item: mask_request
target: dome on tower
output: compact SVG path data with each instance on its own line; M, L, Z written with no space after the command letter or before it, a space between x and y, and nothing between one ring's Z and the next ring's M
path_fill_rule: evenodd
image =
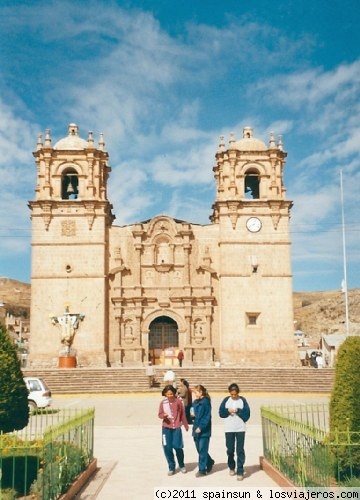
M79 130L77 124L69 124L68 129L68 136L60 140L54 145L54 149L61 150L81 150L88 147L88 142L80 137L78 133Z
M253 129L250 127L245 127L243 130L243 138L235 142L235 149L242 151L263 151L267 150L266 144L257 138L253 137Z

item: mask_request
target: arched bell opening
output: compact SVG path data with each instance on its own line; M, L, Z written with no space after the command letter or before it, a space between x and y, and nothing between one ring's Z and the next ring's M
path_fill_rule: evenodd
M179 346L178 324L171 318L167 316L160 316L152 321L149 328L149 360L155 365L171 366L175 364L177 351Z
M61 185L61 197L63 200L78 199L79 190L78 192L79 182L78 175L75 169L71 169L65 171L62 176Z
M260 197L260 177L259 173L255 170L251 169L251 170L246 171L244 184L245 196L246 199L259 199Z

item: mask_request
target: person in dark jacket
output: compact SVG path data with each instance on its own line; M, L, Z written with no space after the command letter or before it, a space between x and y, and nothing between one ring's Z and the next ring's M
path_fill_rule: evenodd
M225 440L228 460L229 474L233 476L236 474L239 481L243 480L244 476L245 453L244 448L246 426L245 422L250 418L250 409L246 399L239 395L240 391L239 386L233 382L228 388L230 396L226 397L222 402L219 409L219 416L224 419ZM236 448L236 463L234 458L235 452Z
M196 473L196 477L204 476L211 471L215 462L208 453L211 434L211 402L210 397L205 387L201 385L196 385L193 391L194 398L191 410L193 421L193 429L192 433L194 441L198 454L198 472Z

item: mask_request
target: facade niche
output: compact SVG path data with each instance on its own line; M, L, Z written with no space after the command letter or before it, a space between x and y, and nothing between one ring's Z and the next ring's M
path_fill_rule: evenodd
M158 242L156 246L156 261L157 265L167 264L172 263L172 260L170 255L170 251L169 244L167 240L163 240L159 242Z

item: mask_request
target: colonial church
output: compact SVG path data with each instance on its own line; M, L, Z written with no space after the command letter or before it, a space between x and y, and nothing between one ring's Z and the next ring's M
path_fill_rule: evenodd
M37 169L37 182L34 200L29 202L32 225L31 335L29 363L31 367L57 367L61 342L61 325L70 325L71 350L75 352L78 366L90 367L143 366L150 360L159 365L172 366L180 349L184 352L184 366L202 365L243 366L294 366L297 362L293 332L292 282L289 228L291 201L287 200L283 177L286 155L281 140L270 134L268 145L254 137L252 128L246 127L240 139L231 134L228 143L221 137L214 168L215 195L209 225L176 219L168 215L159 215L145 221L123 226L116 226L108 193L111 169L102 134L96 146L91 132L86 139L80 137L77 125L69 124L67 136L53 145L49 131L39 137L34 155Z

